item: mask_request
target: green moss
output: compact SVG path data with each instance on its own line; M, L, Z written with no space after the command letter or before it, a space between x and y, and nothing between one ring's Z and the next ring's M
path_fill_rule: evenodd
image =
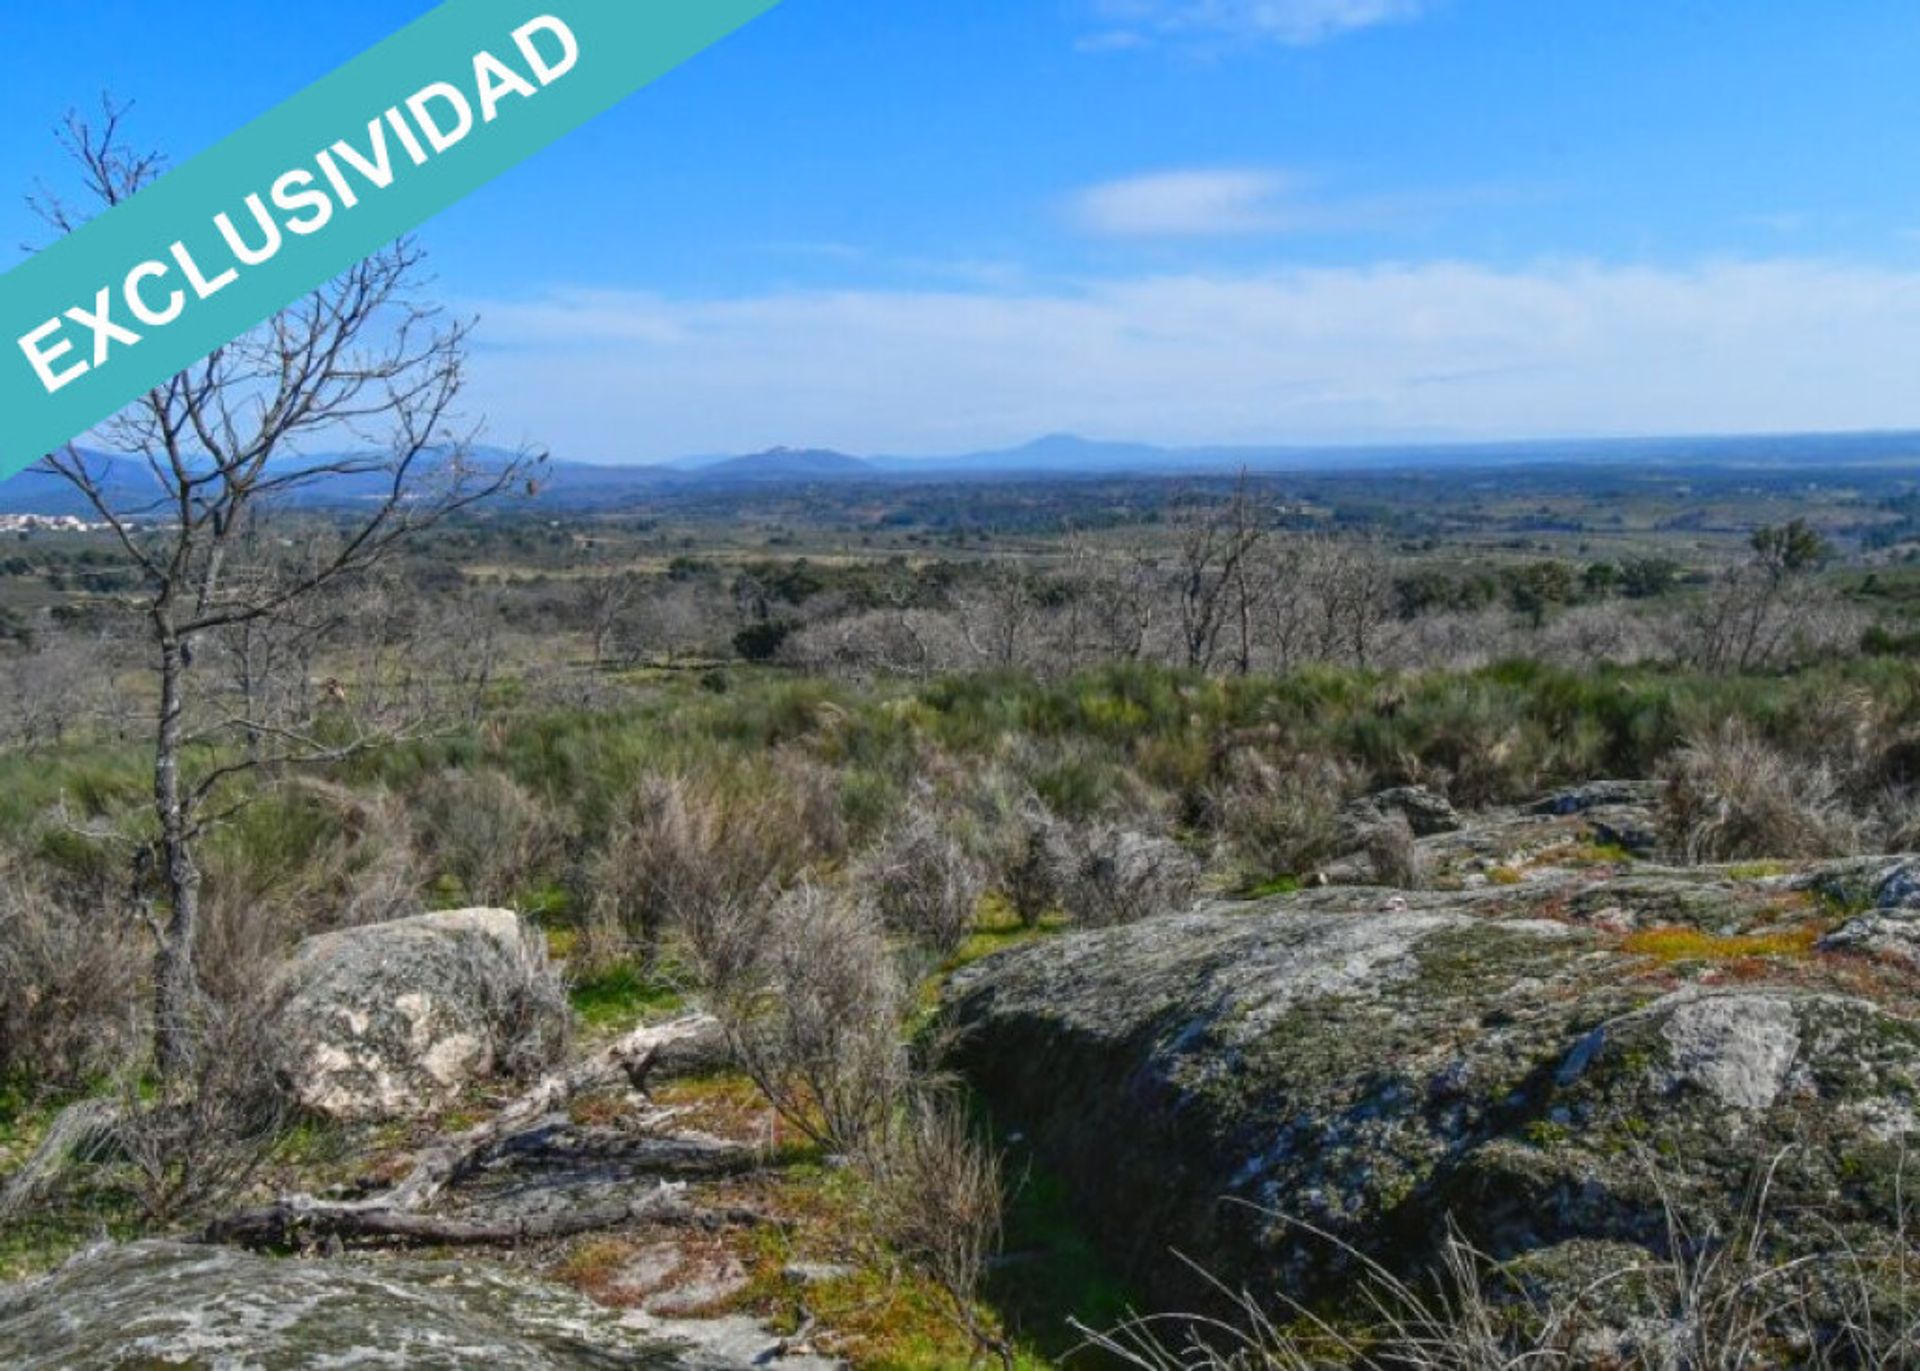
M1571 1140L1572 1130L1565 1125L1551 1120L1542 1119L1528 1122L1521 1132L1532 1145L1543 1150L1550 1150Z
M1255 900L1298 893L1303 887L1299 877L1292 875L1280 875L1250 886L1241 893L1249 900Z

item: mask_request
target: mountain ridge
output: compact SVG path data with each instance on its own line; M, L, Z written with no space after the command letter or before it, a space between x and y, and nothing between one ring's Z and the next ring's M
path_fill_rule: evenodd
M1848 433L1489 441L1439 444L1271 445L1173 447L1055 432L1016 446L947 456L856 455L828 448L776 447L744 455L691 457L650 464L618 464L566 459L547 462L537 481L547 505L588 507L707 489L933 481L1231 476L1239 471L1304 476L1368 472L1457 471L1565 464L1770 470L1873 467L1920 461L1920 431L1869 431ZM87 515L87 501L59 476L34 466L0 483L0 514ZM153 502L160 490L139 458L90 452L115 507L122 510ZM375 498L385 486L376 476L322 480L292 501L306 507L349 506ZM510 461L504 450L481 447L473 455L482 463Z

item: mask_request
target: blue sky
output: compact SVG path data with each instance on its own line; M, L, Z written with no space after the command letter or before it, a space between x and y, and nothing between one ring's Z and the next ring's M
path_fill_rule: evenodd
M426 227L446 300L481 316L472 401L501 441L543 440L564 456L621 462L788 443L907 453L968 450L1061 430L1177 443L1920 427L1920 10L1903 0L1162 0L787 0L769 16ZM0 21L0 192L62 180L45 128L104 88L137 103L136 134L183 160L425 10L424 0L332 0L324 7L169 0L81 0L9 7ZM0 198L0 243L36 236L12 194Z

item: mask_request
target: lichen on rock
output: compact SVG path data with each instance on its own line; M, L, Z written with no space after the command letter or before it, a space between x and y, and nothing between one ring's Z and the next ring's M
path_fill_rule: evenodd
M526 1075L550 1063L564 1043L569 1016L539 937L510 910L477 909L446 911L326 934L303 943L276 982L272 996L274 1045L291 1094L304 1108L338 1119L363 1120L421 1116L443 1106L467 1084L496 1073Z

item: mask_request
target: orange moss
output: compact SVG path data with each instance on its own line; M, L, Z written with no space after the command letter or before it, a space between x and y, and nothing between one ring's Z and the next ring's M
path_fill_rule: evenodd
M1718 935L1687 927L1667 927L1644 930L1627 936L1621 945L1628 953L1652 957L1663 962L1696 961L1739 961L1745 959L1771 957L1805 957L1811 954L1823 930L1818 925L1803 925L1788 930L1746 935Z

